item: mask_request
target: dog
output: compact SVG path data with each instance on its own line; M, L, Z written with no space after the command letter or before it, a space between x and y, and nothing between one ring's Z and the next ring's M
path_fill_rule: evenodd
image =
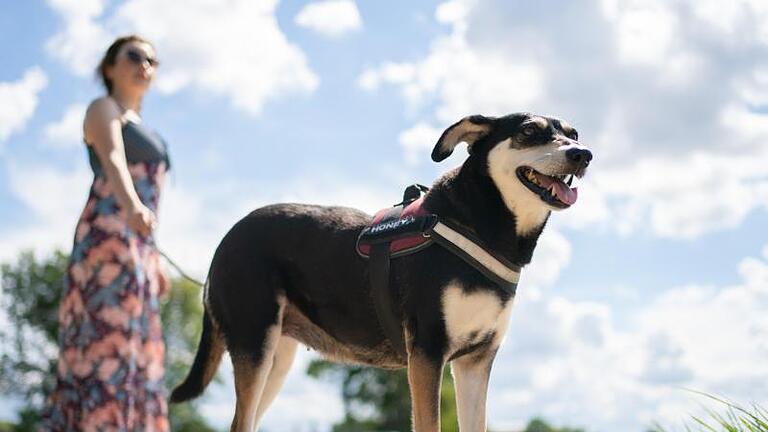
M356 209L299 204L278 204L259 208L237 222L225 236L214 254L204 293L203 331L196 356L187 378L172 393L171 402L177 403L199 396L215 374L224 351L229 351L233 365L237 400L231 431L253 431L280 389L299 343L318 351L331 360L387 368L406 368L412 398L412 424L415 432L440 431L439 399L442 372L446 363L450 363L455 385L460 431L486 431L486 396L491 366L506 331L514 297L446 248L432 246L391 262L391 282L401 298L397 305L407 354L401 356L381 330L372 299L368 263L356 253L355 246L362 229L372 222L371 216ZM590 150L579 143L577 131L563 120L529 113L517 113L500 117L468 116L447 128L434 147L431 158L438 163L448 157L459 143L467 142L469 155L461 166L441 176L423 198L424 209L473 232L487 251L521 267L529 263L539 237L552 211L566 209L576 202L577 190L569 186L574 177L583 177L592 157Z

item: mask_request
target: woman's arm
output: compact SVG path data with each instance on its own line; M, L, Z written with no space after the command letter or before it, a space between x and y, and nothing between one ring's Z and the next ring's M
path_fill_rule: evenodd
M150 235L155 221L153 213L142 203L135 189L128 169L122 136L121 112L116 103L110 97L103 97L92 102L87 111L84 123L84 133L86 142L92 145L104 171L107 180L120 207L126 211L128 226L135 231L144 236Z

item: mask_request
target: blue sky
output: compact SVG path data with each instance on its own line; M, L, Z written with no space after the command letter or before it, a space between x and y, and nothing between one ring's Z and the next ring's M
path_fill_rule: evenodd
M402 188L413 181L428 184L442 172L461 163L466 154L462 148L441 165L430 162L429 151L444 128L466 115L534 111L562 117L579 128L582 143L591 146L597 156L573 209L553 215L530 267L525 269L507 339L494 369L489 400L489 425L511 429L535 415L597 431L640 431L654 420L675 426L703 401L680 390L681 386L716 393L744 402L768 403L768 318L768 221L768 7L761 1L595 0L585 2L473 0L405 2L196 0L153 2L149 0L53 0L0 3L0 47L4 52L0 82L0 259L11 260L24 247L43 253L70 246L74 224L85 199L90 176L80 134L83 108L102 91L91 73L101 53L115 35L137 31L155 42L162 66L141 114L169 143L174 168L161 205L159 243L191 272L203 276L218 240L237 219L257 206L283 200L355 206L371 212L396 202ZM342 414L335 386L306 380L301 372L313 354L303 352L265 424L273 430L323 430ZM226 425L232 413L232 389L226 385L211 390L202 411L218 425Z

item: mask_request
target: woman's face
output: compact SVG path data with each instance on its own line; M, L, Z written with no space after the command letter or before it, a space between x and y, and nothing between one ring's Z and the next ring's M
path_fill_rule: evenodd
M107 75L112 81L114 90L133 92L143 92L147 90L154 76L158 64L156 55L154 49L150 44L142 42L133 41L124 44L120 49L116 57L114 65L107 68Z

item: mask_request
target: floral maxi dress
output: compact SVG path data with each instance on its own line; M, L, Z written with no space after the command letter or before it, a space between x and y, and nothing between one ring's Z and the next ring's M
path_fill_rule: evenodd
M159 256L151 238L142 237L127 228L125 213L118 204L92 148L88 146L91 165L95 174L87 202L78 222L59 313L59 354L56 387L43 413L42 431L138 431L161 432L169 430L163 381L165 353L158 300L160 287L158 270ZM141 201L155 213L168 162L165 141L140 124L128 122L123 127L123 136L129 171Z

